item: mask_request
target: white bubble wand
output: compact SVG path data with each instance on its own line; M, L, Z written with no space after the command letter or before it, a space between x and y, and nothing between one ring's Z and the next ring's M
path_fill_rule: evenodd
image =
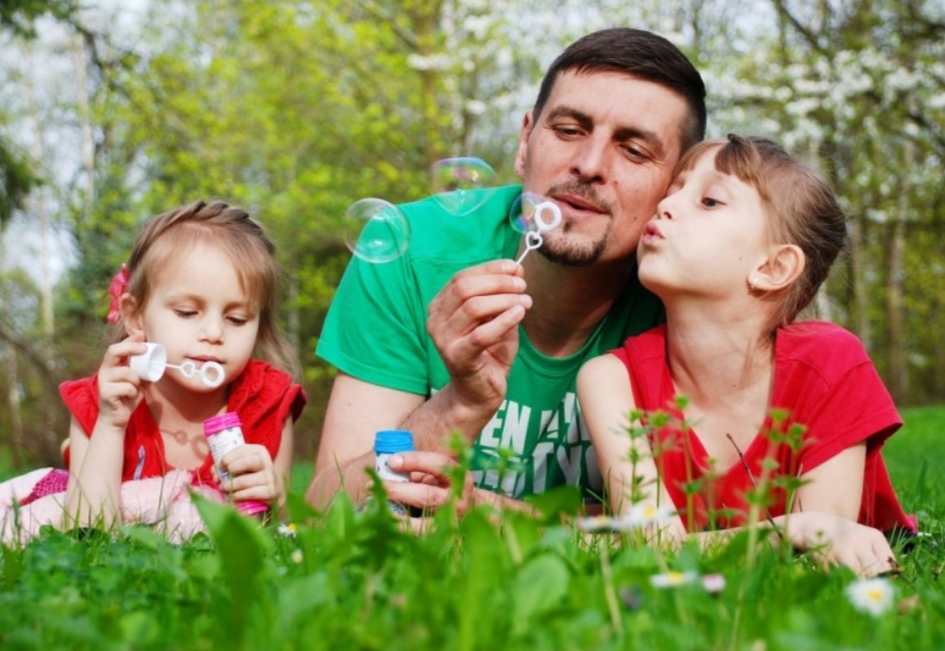
M146 341L147 351L143 354L129 357L129 364L131 368L141 379L152 382L160 380L167 368L179 370L185 377L191 378L198 374L202 383L209 388L215 388L221 385L225 378L225 372L223 367L220 363L213 361L205 362L198 368L195 362L188 360L179 365L168 364L166 350L163 345Z
M533 250L540 248L543 244L543 238L542 234L556 228L560 223L562 219L561 209L553 202L549 201L543 201L535 206L533 218L535 223L534 230L530 229L525 236L525 249L516 261L516 264L520 265L528 253ZM550 213L550 221L546 222L542 215L546 212Z

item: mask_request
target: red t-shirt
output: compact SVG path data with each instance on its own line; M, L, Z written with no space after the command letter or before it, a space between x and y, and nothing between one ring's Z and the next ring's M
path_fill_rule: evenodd
M628 368L637 408L650 414L658 410L676 417L652 436L653 448L662 450L657 459L659 474L684 522L694 530L732 527L745 523L749 505L746 494L763 474L763 459L773 458L777 467L768 476L801 476L852 445L866 441L867 455L859 522L886 531L898 526L916 531L915 518L904 514L893 489L880 451L884 441L903 424L894 404L860 341L850 332L827 322L807 321L779 329L776 334L774 381L770 408L783 411L788 416L775 427L770 414L747 449L741 451L743 459L724 471L711 472L709 458L694 429L681 432L682 415L675 406L675 392L666 358L666 325L628 339L622 348L612 351ZM786 442L774 442L767 432L788 432L796 423L806 427L801 448L795 451ZM784 491L774 489L767 512L773 517L784 514L786 497ZM692 523L687 511L686 483L698 489L693 496Z
M226 411L238 413L246 442L263 445L274 459L279 449L283 427L287 418L297 419L305 405L306 397L301 387L293 382L290 375L260 360L250 360L244 372L231 383ZM166 475L172 468L166 460L162 436L146 402L142 401L133 413L126 430L122 482ZM87 436L91 436L99 411L97 378L97 374L89 377L60 384L60 393L67 407ZM212 458L209 454L196 473L195 483L212 483ZM66 455L65 461L67 469L69 461Z

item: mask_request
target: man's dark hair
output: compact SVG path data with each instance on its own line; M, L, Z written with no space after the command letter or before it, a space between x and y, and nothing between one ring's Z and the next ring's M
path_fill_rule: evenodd
M533 117L537 121L559 74L566 71L585 72L605 71L622 73L661 85L679 94L689 106L690 118L680 134L682 149L686 149L704 138L706 123L705 86L700 74L684 54L668 40L651 32L629 28L610 28L591 33L571 44L550 66L543 79L533 111Z

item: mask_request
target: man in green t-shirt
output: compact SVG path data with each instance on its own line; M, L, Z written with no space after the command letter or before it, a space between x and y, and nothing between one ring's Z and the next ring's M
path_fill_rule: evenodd
M473 447L474 468L466 498L503 505L562 484L579 484L589 493L601 490L601 480L575 397L574 381L581 364L662 320L661 304L636 282L635 251L642 230L665 193L680 155L704 135L706 117L703 80L683 54L666 39L645 31L619 28L591 33L567 47L545 74L535 106L524 116L515 164L523 185L480 191L471 201L479 207L458 217L433 198L401 206L413 233L406 253L394 261L375 265L353 258L337 291L318 343L317 354L339 369L330 398L308 501L323 508L338 490L346 490L356 502L364 497L375 431L396 428L412 430L417 451L392 457L395 470L427 473L427 482L389 485L390 497L414 506L438 506L446 500L449 483L441 469L450 463L449 434L459 432ZM543 246L516 265L525 241L512 224L515 201L524 189L550 199L562 210L562 225L544 234Z

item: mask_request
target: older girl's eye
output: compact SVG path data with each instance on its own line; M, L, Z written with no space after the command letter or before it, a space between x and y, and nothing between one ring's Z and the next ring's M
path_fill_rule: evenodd
M712 208L717 207L723 205L721 201L718 200L711 197L703 197L702 202L705 207Z

